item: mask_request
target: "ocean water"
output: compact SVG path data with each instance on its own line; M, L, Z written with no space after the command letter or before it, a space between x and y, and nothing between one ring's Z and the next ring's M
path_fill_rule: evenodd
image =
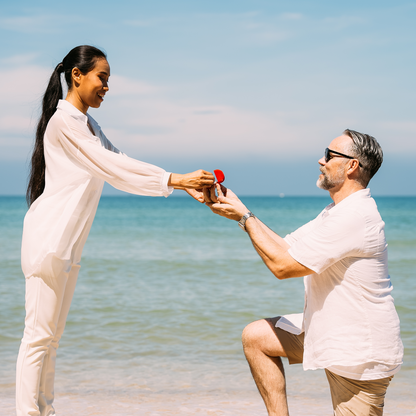
M127 197L102 197L94 224L84 250L81 271L66 329L58 352L55 407L58 415L267 415L266 411L252 379L241 348L240 336L245 325L259 318L303 311L303 279L279 281L269 272L255 252L247 236L235 223L214 215L208 208L187 197L153 198ZM375 198L386 225L386 234L389 245L389 268L394 287L393 294L401 322L402 336L405 347L405 360L401 371L395 376L387 393L385 415L416 415L414 387L416 380L416 278L416 197L380 197ZM24 322L24 279L20 267L20 244L23 218L26 211L24 197L0 197L0 391L0 416L13 416L15 363ZM243 201L260 218L280 235L284 235L313 218L331 201L325 197L244 197ZM304 372L300 366L286 366L291 415L332 415L327 382L323 371Z

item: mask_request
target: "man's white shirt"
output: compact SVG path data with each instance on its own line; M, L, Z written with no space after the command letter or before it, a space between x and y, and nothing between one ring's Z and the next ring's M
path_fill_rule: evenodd
M303 329L305 333L305 341L303 365L305 370L326 368L335 373L348 378L360 380L369 380L387 377L399 371L403 356L403 347L400 337L400 324L391 293L392 289L387 262L387 246L384 233L384 224L368 189L363 189L349 196L337 204L331 203L316 218L285 237L285 241L290 245L289 254L297 261L316 273L305 277L305 305L303 317Z

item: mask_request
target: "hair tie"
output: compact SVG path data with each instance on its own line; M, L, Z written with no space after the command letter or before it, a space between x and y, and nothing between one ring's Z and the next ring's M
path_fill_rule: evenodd
M60 73L64 72L64 67L62 62L58 64L55 69L58 73Z

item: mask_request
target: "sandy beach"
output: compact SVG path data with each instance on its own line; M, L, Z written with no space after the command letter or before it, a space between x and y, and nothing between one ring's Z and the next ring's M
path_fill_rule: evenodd
M160 389L131 384L127 378L124 385L112 390L105 391L88 387L85 392L80 390L85 386L79 385L79 390L73 389L69 392L61 391L63 385L58 382L55 404L55 409L58 416L91 416L95 415L106 416L186 416L190 415L211 416L267 416L267 412L254 384L248 390L246 381L242 380L243 388L227 390L212 387L195 392L194 386L179 383L175 386L164 386ZM333 414L329 391L323 371L304 372L300 366L287 366L289 410L291 416L329 416ZM398 373L387 391L384 416L416 416L416 401L414 397L412 378L409 374ZM0 402L0 416L14 416L14 384L1 385ZM107 378L112 379L109 373Z
M203 392L199 394L176 394L152 393L133 397L118 395L106 395L94 393L89 393L85 395L71 394L57 394L55 410L59 416L71 416L75 415L90 416L96 415L105 416L168 416L181 415L186 416L190 415L213 416L268 416L265 408L256 392L244 398L241 394L229 394L221 396L208 394L210 392ZM332 415L332 409L329 401L322 401L304 399L299 398L291 398L290 405L290 416L315 416ZM416 404L391 402L386 404L384 416L410 416L416 414ZM5 396L2 392L0 406L0 416L12 416L14 412L14 399L12 395Z

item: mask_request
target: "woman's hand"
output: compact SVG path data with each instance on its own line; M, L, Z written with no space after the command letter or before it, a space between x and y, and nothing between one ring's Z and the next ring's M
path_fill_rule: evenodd
M168 186L172 186L176 189L184 189L188 188L193 189L199 189L212 186L215 182L215 178L213 174L207 171L201 169L194 172L189 173L185 174L180 174L172 173L168 182Z

